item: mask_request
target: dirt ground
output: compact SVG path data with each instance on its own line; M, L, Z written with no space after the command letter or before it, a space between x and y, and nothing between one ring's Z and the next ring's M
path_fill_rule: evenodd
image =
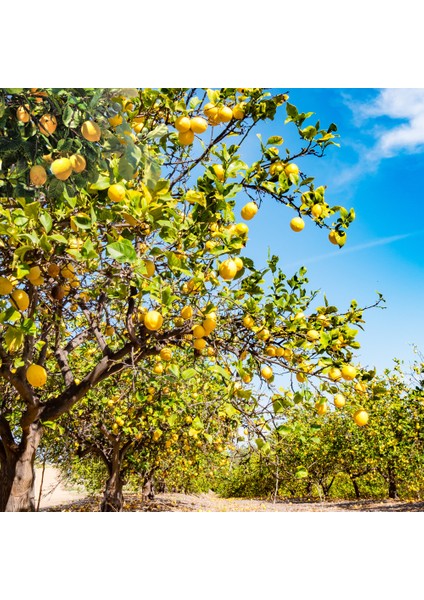
M274 503L266 500L256 499L224 499L211 492L197 495L173 493L158 494L153 500L142 503L141 495L135 494L125 494L124 511L129 512L349 512L353 511L372 512L424 512L424 502L412 502L388 500L378 501L369 500L353 501L346 500L325 502L313 501L308 502L294 500L278 501ZM99 512L101 497L88 497L82 489L70 488L61 480L59 471L51 467L47 467L45 471L40 506L40 511L53 512ZM36 503L38 498L41 476L41 470L37 470L36 479Z
M36 468L35 491L35 503L37 507L39 498L41 482L42 480L42 491L40 501L40 510L64 504L68 504L81 499L85 498L87 494L83 490L75 488L71 488L65 484L60 475L60 470L48 466L44 469L44 478L42 468Z

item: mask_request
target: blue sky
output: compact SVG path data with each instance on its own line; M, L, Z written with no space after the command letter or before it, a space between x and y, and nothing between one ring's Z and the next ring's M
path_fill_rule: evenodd
M318 119L325 128L333 121L338 127L340 148L331 147L324 158L297 161L302 170L316 177L316 185L327 185L327 202L355 208L356 219L349 229L347 244L341 249L329 244L325 230L321 230L308 220L305 229L299 233L292 232L288 224L294 212L271 202L264 204L250 224L250 234L246 253L259 261L265 261L269 250L280 257L282 267L289 273L304 265L308 270L310 289L321 291L343 311L354 297L363 306L375 303L377 290L386 298L386 309L373 309L366 312L365 331L357 335L362 347L356 355L362 364L381 370L392 365L393 358L401 358L408 366L415 358L413 344L424 352L424 220L423 187L421 178L424 168L424 89L357 89L321 88L307 89L291 88L290 101L302 112L314 111L311 124ZM285 112L284 108L263 133L264 140L269 132L283 135L289 148L296 143L295 127L284 126Z

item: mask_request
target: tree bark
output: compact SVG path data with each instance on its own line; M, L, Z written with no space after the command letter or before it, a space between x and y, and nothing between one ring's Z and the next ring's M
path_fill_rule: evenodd
M388 469L388 475L389 491L388 489L389 498L398 500L399 498L397 490L397 486L396 482L395 473L394 469L390 466Z
M352 484L354 488L355 494L356 499L360 500L360 492L358 484L355 477L350 477Z
M9 498L12 487L14 477L16 461L14 456L10 456L7 460L2 460L0 464L0 512L5 512L7 503Z
M5 512L35 512L34 491L35 475L34 464L36 453L42 434L42 425L37 421L25 427L22 435L22 439L13 469L13 473L9 470L8 476L11 480L10 492L5 507Z
M118 444L115 443L112 450L112 455L111 459L108 463L109 475L104 492L100 510L103 512L122 512L123 508L123 491L124 481L121 475L122 461L122 456Z

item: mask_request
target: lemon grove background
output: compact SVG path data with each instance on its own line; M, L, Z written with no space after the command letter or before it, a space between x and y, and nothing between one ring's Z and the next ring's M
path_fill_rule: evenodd
M361 111L386 88L420 88L424 82L419 80L420 23L409 0L401 5L372 6L360 0L353 5L324 0L320 4L306 1L296 9L273 1L263 9L241 11L239 5L217 4L212 11L203 6L201 27L198 7L193 2L168 8L160 20L156 6L144 6L136 21L123 6L111 12L76 0L66 17L66 26L58 26L57 7L48 1L23 7L25 18L19 21L19 45L14 27L3 33L4 47L10 50L11 61L3 67L3 86L121 86L200 85L281 86L290 91L291 100L303 110L313 110L323 123L334 119L342 136L340 150L334 149L314 170L328 187L329 198L345 198L343 204L354 207L358 215L342 251L332 247L321 232L310 226L299 234L292 233L286 222L274 222L264 206L251 224L249 250L265 257L268 246L254 240L264 235L273 253L278 253L294 271L301 263L307 265L311 288L321 288L339 306L351 298L373 302L376 288L386 296L388 309L369 312L359 354L364 362L380 369L390 363L392 356L411 357L410 343L420 343L420 260L422 209L419 180L422 158L419 143L396 148L395 157L377 156L378 142L384 129L391 131L411 120L384 115L358 121ZM365 514L202 514L120 515L120 522L98 521L94 515L66 514L51 521L46 513L30 526L38 541L25 568L25 582L36 600L56 597L59 589L65 599L83 595L97 597L142 597L160 590L160 596L186 599L283 597L314 598L356 598L359 589L369 597L397 598L408 594L414 598L419 588L420 558L412 543L420 536L421 515ZM25 515L15 515L1 523L3 590L16 593L17 582L22 581L22 563L15 558L21 549ZM3 10L4 23L16 21L15 6ZM35 68L35 58L42 50L44 69ZM63 575L64 560L71 566L72 578ZM131 27L118 26L119 17L131 20ZM382 239L404 235L408 237L383 244ZM377 158L366 156L374 147Z

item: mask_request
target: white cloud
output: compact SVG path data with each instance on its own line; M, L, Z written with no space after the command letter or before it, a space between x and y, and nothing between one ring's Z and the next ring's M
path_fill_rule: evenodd
M405 122L385 130L381 130L371 154L376 160L393 156L401 151L411 153L422 150L424 145L424 89L383 89L371 104L362 108L362 112L365 117L387 117L393 119L401 119Z
M336 178L336 184L340 187L367 173L375 172L382 160L393 157L401 153L415 153L424 151L424 89L402 88L379 89L377 96L364 103L358 103L351 97L343 95L346 104L352 111L354 122L362 129L366 127L368 133L375 139L370 147L362 149L358 163L340 171Z

